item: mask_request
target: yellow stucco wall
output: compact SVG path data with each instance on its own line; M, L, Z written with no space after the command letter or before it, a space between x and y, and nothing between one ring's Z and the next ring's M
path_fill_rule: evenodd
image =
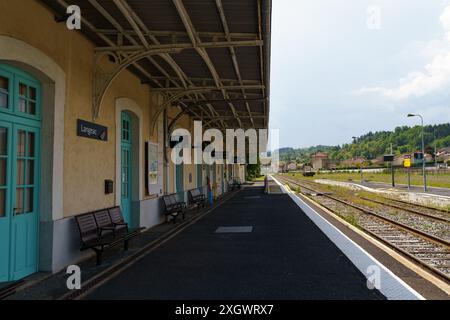
M120 182L116 174L115 98L126 97L135 101L142 108L143 120L143 141L157 141L157 135L150 136L149 123L152 115L155 111L158 97L150 92L150 88L146 85L142 85L137 77L127 71L122 72L109 89L101 106L100 116L95 122L108 127L108 141L104 142L76 136L76 119L92 121L92 91L94 44L86 37L77 31L71 31L66 28L65 23L56 23L52 12L40 2L33 0L1 0L0 5L1 18L0 22L0 34L9 36L21 40L42 51L60 66L66 74L66 94L64 120L64 191L63 200L65 217L97 209L115 205L115 194L104 195L104 179L112 179L116 183ZM190 119L186 117L182 120L188 123ZM170 174L173 178L173 167ZM185 170L187 175L190 170Z
M64 217L115 205L115 194L104 195L104 179L111 179L120 184L120 177L116 177L116 124L115 99L125 97L135 101L142 111L143 134L142 149L145 141L157 142L158 138L156 132L152 135L149 127L150 119L156 110L156 106L162 101L158 94L153 94L147 85L142 85L139 79L128 71L122 72L109 89L102 103L99 117L95 122L108 127L108 141L104 142L76 136L76 119L92 121L92 95L94 44L80 32L67 30L65 23L54 22L54 14L40 2L33 0L0 0L0 7L0 35L6 35L25 42L41 51L62 68L66 75L66 91L64 117L64 177L63 210ZM191 164L184 167L184 191L197 187L196 165ZM168 192L174 192L174 166L170 160L169 171L169 179L162 179L164 184L168 181ZM193 120L187 116L183 116L178 122L178 127L189 129L193 136ZM179 112L180 108L172 107L168 110L169 121ZM221 180L220 166L216 166L216 178L218 185ZM111 62L104 62L103 67L109 67ZM170 149L168 149L168 159L170 159ZM142 159L146 155L142 151ZM144 180L144 174L139 178Z

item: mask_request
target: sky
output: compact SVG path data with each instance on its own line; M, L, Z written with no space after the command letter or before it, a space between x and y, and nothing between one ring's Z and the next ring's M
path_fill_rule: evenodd
M406 118L407 113L417 113L423 115L425 124L450 123L450 0L274 0L272 15L270 129L279 129L279 147L304 147L316 145L335 145L352 142L352 136L360 136L370 131L393 130L398 126L420 124L420 118Z

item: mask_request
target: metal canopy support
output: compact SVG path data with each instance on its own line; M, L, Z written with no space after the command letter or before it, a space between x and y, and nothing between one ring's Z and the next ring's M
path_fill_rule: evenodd
M258 0L258 18L259 30L258 34L250 33L231 33L227 21L221 0L215 0L224 32L197 32L192 21L181 0L172 0L186 31L176 31L150 30L125 0L111 0L125 18L131 29L126 29L117 22L114 14L103 7L98 0L88 0L89 4L97 10L110 24L115 29L98 29L93 24L82 17L83 26L102 40L105 45L95 48L93 91L93 115L94 119L98 118L101 105L105 95L115 78L124 70L132 66L148 79L144 82L152 85L152 92L160 92L166 100L160 105L152 121L151 128L153 133L155 121L162 111L171 105L176 104L182 108L179 114L191 114L198 118L207 119L216 118L225 129L224 120L233 119L230 115L222 117L212 104L216 102L226 102L230 108L234 118L242 128L241 118L249 119L255 128L255 124L249 104L252 96L261 97L261 93L249 92L245 90L261 90L264 99L263 102L266 106L266 88L263 84L265 79L257 80L243 80L234 47L241 46L259 46L261 58L261 77L265 76L263 68L263 47L267 45L264 40L268 31L261 24L261 16L266 17L267 8L261 5L261 0ZM207 66L212 78L195 78L189 77L172 57L171 53L178 53L184 50L195 50ZM208 53L206 48L228 48L236 75L237 79L221 79ZM152 75L149 70L138 62L146 58L164 77ZM233 103L237 101L244 101L247 111L248 117L237 113ZM105 72L100 68L100 60L106 56L114 62L111 69ZM173 71L175 76L170 75L166 69L153 58L154 54L162 58ZM224 99L217 99L215 95L207 98L204 94L213 91L219 91ZM172 36L172 43L161 43L157 37L166 37ZM65 10L69 6L65 0L56 0ZM189 37L190 43L179 43L177 39ZM230 92L236 89L240 94ZM189 103L196 103L195 108ZM202 42L201 37L208 40Z
M231 43L231 37L224 9L221 0L216 0L216 5L219 12L220 17L227 41ZM233 64L238 81L241 86L243 84L239 66L236 55L235 50L233 46L230 46L229 49ZM250 106L249 106L248 102L245 102L246 108L251 120L252 125L255 127L255 124L253 119L251 116ZM242 89L242 93L244 98L248 98L247 97L244 89Z
M140 39L143 35L143 43L148 49L148 44L145 38L146 34L152 42L156 45L160 45L160 43L155 36L151 35L147 27L138 16L131 7L129 7L128 3L124 1L119 1L118 4L120 10L121 10L128 20L133 20L132 25L135 33L140 35ZM178 77L181 82L181 86L186 89L188 84L192 85L188 78L181 68L173 59L169 54L160 54L159 56L174 70ZM173 83L177 87L181 87L178 83L172 79L169 79L170 77L166 70L165 70L151 57L146 58L165 76L167 80ZM136 43L132 37L131 43L136 44ZM142 31L139 29L141 27ZM192 113L196 114L195 112Z
M216 87L197 87L193 88L183 91L179 91L173 95L161 104L156 112L153 116L150 125L150 133L154 132L154 131L159 115L173 103L179 99L192 93L203 93L212 91L216 90L221 92L228 89L241 89L243 86L223 86L218 88ZM244 86L244 88L255 89L260 89L264 86L260 85L250 85L248 86ZM236 113L234 112L234 116L236 117Z
M210 71L215 81L217 88L223 87L220 78L205 48L200 46L201 45L201 41L189 16L181 0L172 0L184 25L187 32L192 43L195 47L198 54L200 55ZM229 105L238 122L240 127L242 127L242 123L240 119L237 115L234 105L230 102ZM221 91L225 100L229 98L225 90L223 88Z

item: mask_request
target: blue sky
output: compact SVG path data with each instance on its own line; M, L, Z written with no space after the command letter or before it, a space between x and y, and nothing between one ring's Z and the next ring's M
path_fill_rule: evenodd
M441 0L273 0L270 128L280 130L280 146L302 147L320 144L333 145L351 142L351 136L358 136L370 131L392 130L397 126L418 124L418 118L406 118L407 113L422 113L426 124L450 122L450 1Z

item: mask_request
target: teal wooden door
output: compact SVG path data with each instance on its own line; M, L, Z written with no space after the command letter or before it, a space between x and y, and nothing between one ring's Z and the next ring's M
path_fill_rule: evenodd
M121 135L121 208L125 221L130 224L131 222L131 198L132 158L132 145L131 118L126 112L122 112L121 117L121 126L122 130Z
M199 188L203 186L203 180L202 169L202 165L200 164L198 164L196 165L197 169L197 187Z
M0 64L0 282L17 280L37 271L38 256L39 192L40 179L39 173L40 131L40 84L33 78L19 70L6 65Z
M221 169L220 172L221 170L221 193L224 194L225 192L225 167L224 165L220 165Z
M11 276L12 280L16 280L28 275L37 271L38 229L38 209L37 205L38 199L38 174L39 170L37 166L38 161L39 140L38 142L39 130L35 128L18 125L13 125L12 171L14 176L12 180L12 203L14 206L12 211L11 236Z
M216 170L216 165L214 162L211 166L212 174L212 186L213 186L217 187L217 183Z
M183 180L184 175L183 168L183 164L179 164L175 166L176 176L176 193L179 194L180 197L183 197L184 187L184 178Z
M0 124L0 282L4 282L10 280L9 274L10 262L10 242L11 238L10 235L12 211L10 207L11 205L11 171L12 137L12 124L1 121Z

